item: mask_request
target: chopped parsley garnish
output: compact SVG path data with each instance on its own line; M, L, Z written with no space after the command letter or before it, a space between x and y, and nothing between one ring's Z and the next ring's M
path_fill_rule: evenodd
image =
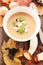
M18 32L21 34L25 33L24 32L25 26L23 25L19 28Z
M26 29L24 28L28 25L27 24L24 17L21 16L17 18L16 19L12 24L13 28L14 26L15 28L14 27L15 31L21 34L23 34L24 33Z
M25 20L24 17L22 17L22 16L18 18L20 22L24 21Z
M16 26L16 22L14 22L13 21L12 26Z

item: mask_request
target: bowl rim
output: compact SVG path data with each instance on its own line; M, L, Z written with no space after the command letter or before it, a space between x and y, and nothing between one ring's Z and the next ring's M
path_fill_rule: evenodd
M8 36L14 40L22 42L30 40L35 36L36 36L40 29L41 25L40 19L38 15L37 15L35 11L34 12L31 8L24 6L19 6L15 7L8 11L5 16L3 20L3 28L5 32ZM29 14L35 19L36 25L36 30L35 31L29 38L21 40L22 39L18 39L10 35L10 33L8 31L7 26L7 22L10 17L14 14L18 12L24 12Z

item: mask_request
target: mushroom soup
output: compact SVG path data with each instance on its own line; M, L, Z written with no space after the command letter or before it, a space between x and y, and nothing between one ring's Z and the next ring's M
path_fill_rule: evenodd
M10 35L16 38L21 40L29 38L35 31L36 27L36 23L33 17L29 14L23 12L20 12L13 14L9 19L7 23L8 33L9 31Z

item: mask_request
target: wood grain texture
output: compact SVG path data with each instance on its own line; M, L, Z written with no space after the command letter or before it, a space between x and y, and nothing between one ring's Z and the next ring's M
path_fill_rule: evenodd
M5 65L3 62L2 54L1 50L1 46L4 40L7 41L9 38L4 31L3 28L0 28L0 65ZM43 65L43 62L38 62L37 64L31 61L26 60L23 56L21 59L23 63L24 61L24 64L27 63L27 65ZM24 49L28 49L29 47L29 41L26 42L22 43L24 42L20 43L22 42L17 42L17 47L23 47ZM40 53L41 52L40 47L41 45L43 48L43 46L40 40L39 34L37 35L38 39L38 47L35 53L34 54ZM41 22L41 28L43 32L43 16L40 16ZM4 5L8 6L6 4L2 4L1 1L1 0L0 1L0 6Z

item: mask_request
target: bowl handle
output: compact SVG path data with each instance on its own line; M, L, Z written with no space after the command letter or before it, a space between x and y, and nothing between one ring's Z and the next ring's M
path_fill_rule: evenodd
M33 3L32 4L31 2L30 7L38 16L38 11L36 5Z

